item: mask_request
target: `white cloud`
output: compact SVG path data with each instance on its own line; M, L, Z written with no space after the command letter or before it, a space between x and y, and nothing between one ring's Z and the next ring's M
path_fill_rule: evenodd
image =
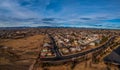
M7 14L8 16L20 18L27 18L38 17L37 14L30 10L26 8L20 6L16 1L12 0L5 0L0 3L0 8L4 9L9 11L9 13L4 13L4 15ZM3 14L2 12L1 14Z

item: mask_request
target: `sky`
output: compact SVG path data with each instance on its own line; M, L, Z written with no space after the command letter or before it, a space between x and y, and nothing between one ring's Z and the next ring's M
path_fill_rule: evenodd
M68 27L78 27L95 28L101 28L120 29L120 0L0 0L0 27L17 27L26 26L30 27L47 26L51 26L56 27L54 26L61 27L61 26Z

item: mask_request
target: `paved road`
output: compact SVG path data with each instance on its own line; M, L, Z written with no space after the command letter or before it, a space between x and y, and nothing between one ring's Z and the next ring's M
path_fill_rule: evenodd
M58 48L54 39L50 34L48 34L50 38L54 48L53 49L53 50L56 55L56 57L61 57L62 56L59 50L59 48Z
M73 55L68 55L68 56L61 56L57 50L57 49L56 49L56 52L59 57L53 57L53 58L41 58L41 61L54 62L54 61L62 61L62 60L68 60L68 59L77 58L78 57L86 55L87 54L101 49L104 49L107 48L110 43L115 37L112 37L104 44L102 46L84 52L80 52L81 53L73 54ZM56 48L56 47L55 47ZM60 56L59 56L60 55Z

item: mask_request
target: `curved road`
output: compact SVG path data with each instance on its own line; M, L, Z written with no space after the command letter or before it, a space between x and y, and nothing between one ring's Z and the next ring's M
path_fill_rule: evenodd
M101 46L87 51L78 53L71 55L66 56L62 56L57 47L53 38L52 37L51 35L50 37L55 45L54 46L55 52L57 56L52 58L40 58L41 61L46 62L50 62L59 61L66 60L70 59L75 58L86 55L87 54L95 51L98 50L102 49L107 48L110 43L115 37L116 36L111 37L106 43Z

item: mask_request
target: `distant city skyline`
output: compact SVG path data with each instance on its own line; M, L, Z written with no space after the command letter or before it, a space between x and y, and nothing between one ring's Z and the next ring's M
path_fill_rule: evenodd
M101 28L116 29L120 29L120 0L0 0L0 27L19 27L26 26L30 27L47 26L51 26L56 27L54 26L61 27L77 27L94 28Z

